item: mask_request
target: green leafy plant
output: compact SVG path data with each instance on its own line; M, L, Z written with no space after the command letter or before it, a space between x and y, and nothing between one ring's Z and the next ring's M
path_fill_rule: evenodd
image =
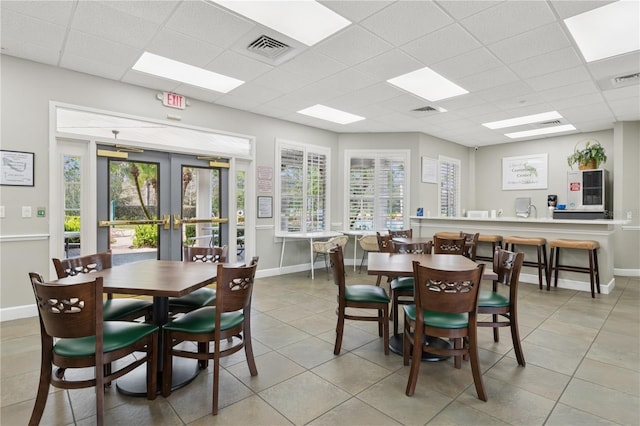
M589 140L585 142L585 147L582 149L574 148L574 152L567 158L568 165L573 168L574 163L582 167L592 161L596 162L594 167L598 168L601 163L605 163L607 159L606 153L604 147L597 141L593 142Z
M132 244L134 248L138 248L147 247L153 248L157 247L157 225L146 224L144 225L136 225L134 229L134 234Z

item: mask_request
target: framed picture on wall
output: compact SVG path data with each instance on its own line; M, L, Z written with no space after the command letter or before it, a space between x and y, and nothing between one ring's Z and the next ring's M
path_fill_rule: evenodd
M548 186L547 178L548 174L548 154L541 154L510 157L504 157L502 160L502 190L508 190L537 189L546 189Z
M270 196L258 196L258 207L257 218L273 218L273 198Z
M34 153L14 151L0 150L0 185L15 186L34 186Z

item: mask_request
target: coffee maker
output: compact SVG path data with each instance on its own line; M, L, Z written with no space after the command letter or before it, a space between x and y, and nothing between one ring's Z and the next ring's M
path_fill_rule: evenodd
M551 194L550 193L547 197L547 202L548 206L549 216L548 216L550 219L553 218L553 213L557 205L558 198L557 195Z

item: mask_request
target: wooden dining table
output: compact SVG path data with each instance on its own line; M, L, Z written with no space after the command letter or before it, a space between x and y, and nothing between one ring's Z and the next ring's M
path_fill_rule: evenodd
M169 321L169 310L168 301L169 297L178 297L183 296L216 281L217 264L205 263L162 260L148 260L144 261L129 263L93 272L89 275L83 274L59 279L53 282L61 284L71 284L86 281L91 278L103 277L103 292L108 293L153 296L153 307L152 320L160 329L157 351L158 355L158 393L162 387L162 349L163 345L162 326ZM131 396L146 396L146 366L143 365L117 380L116 386L119 392ZM172 370L172 391L187 384L196 377L199 371L197 360L193 360L185 358L176 358L173 363Z
M419 261L421 265L436 269L454 271L460 271L471 270L477 268L478 264L470 259L462 255L440 254L408 254L376 252L370 252L368 255L368 275L382 275L402 277L410 277L414 275L413 266L413 261ZM389 347L392 352L399 354L403 354L403 332L389 337ZM428 344L437 347L449 347L449 343L441 339L428 337ZM438 361L448 358L433 355L424 351L422 359L425 361Z

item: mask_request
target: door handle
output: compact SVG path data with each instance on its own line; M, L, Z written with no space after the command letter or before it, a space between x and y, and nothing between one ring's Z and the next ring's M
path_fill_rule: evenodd
M182 224L192 224L205 223L215 225L215 224L228 223L229 219L227 218L211 217L213 218L190 218L182 219L178 214L174 214L173 224L174 230L179 229Z
M98 221L98 226L101 227L113 226L128 225L143 225L147 224L154 225L163 225L163 229L168 230L170 229L170 215L164 214L163 219L155 220L120 220L110 221L102 220Z

